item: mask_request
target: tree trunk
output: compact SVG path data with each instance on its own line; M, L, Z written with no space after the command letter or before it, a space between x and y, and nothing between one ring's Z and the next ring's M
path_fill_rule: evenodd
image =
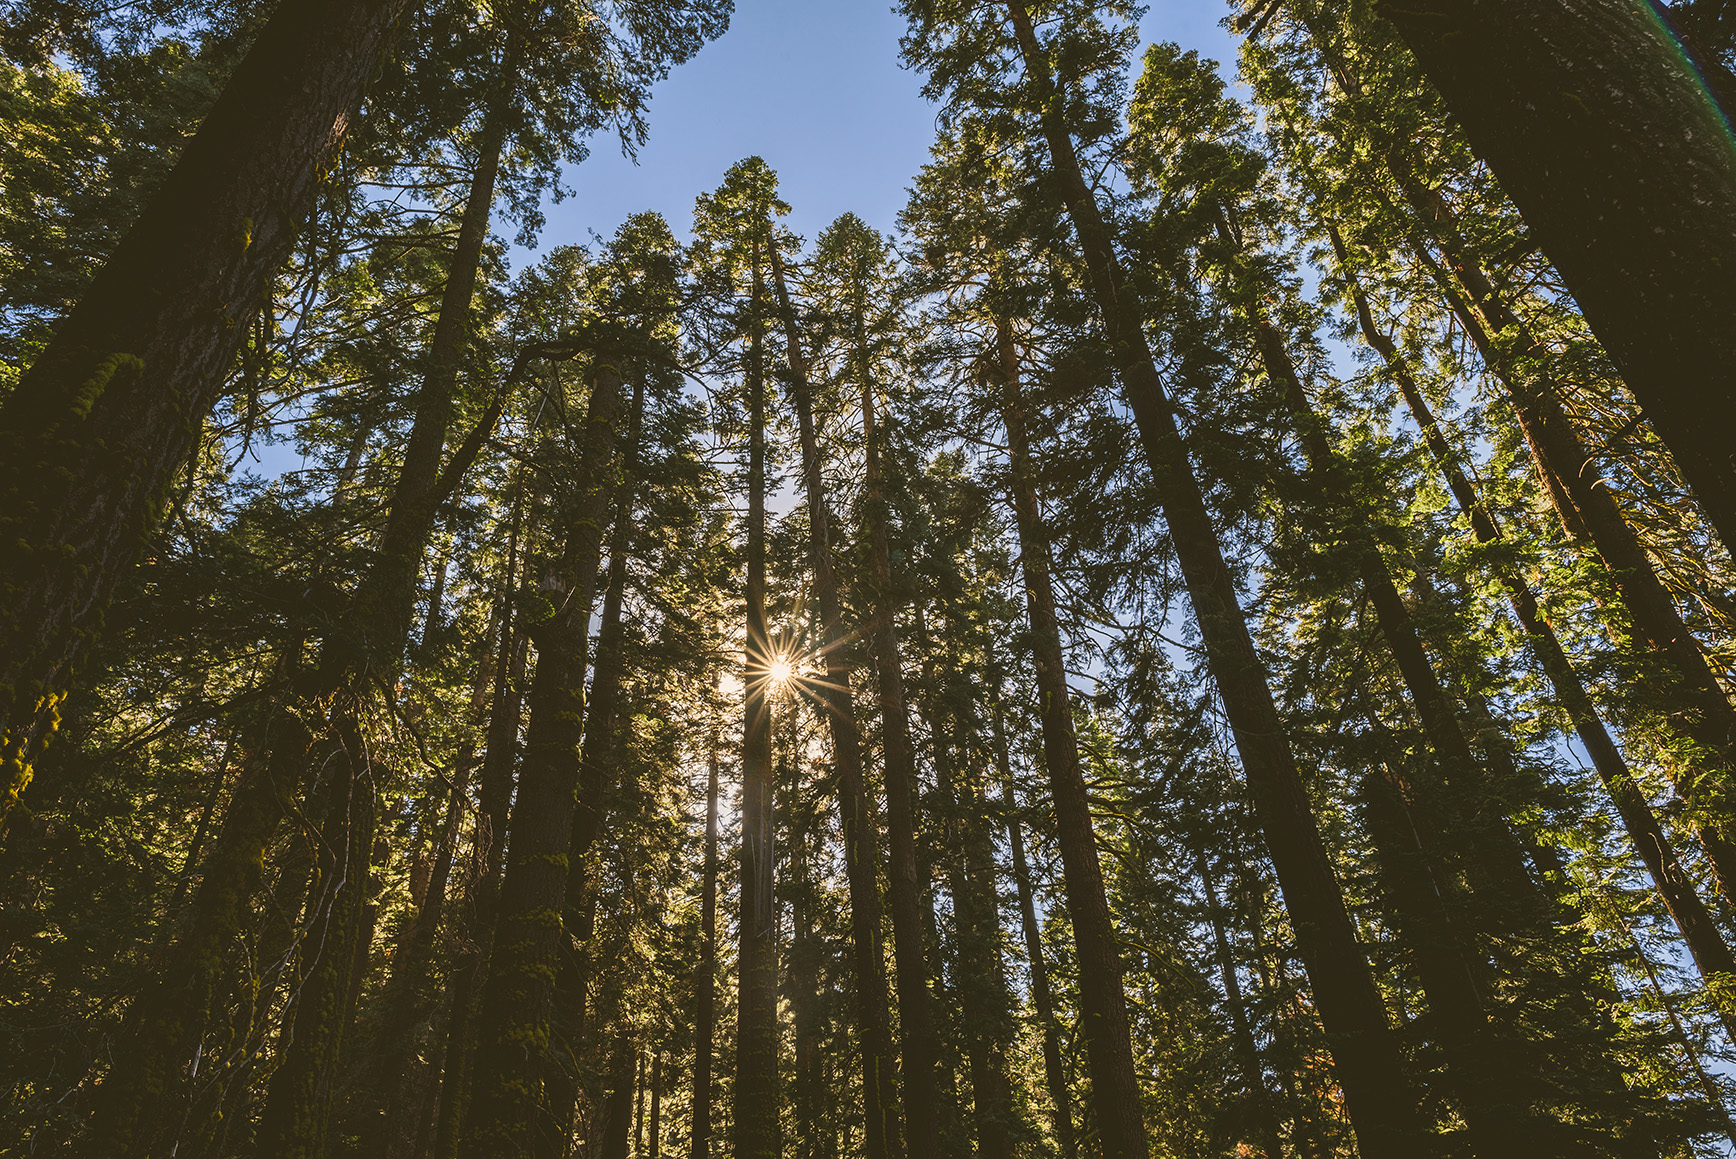
M1570 719L1633 844L1705 979L1716 974L1736 975L1736 959L1628 767L1570 659L1524 578L1512 567L1497 568L1497 575L1553 689L1557 700ZM1478 542L1489 546L1503 541L1502 533L1472 484L1393 340L1377 326L1370 304L1348 263L1347 251L1335 227L1328 225L1328 233L1353 300L1364 339L1379 353L1397 383L1415 422ZM1721 1018L1736 1037L1736 1015L1727 999L1717 1001Z
M1736 277L1736 151L1728 122L1652 4L1628 0L1384 0L1377 8L1395 25L1535 235L1675 459L1725 543L1736 549L1736 418Z
M957 714L943 707L935 716L953 736L936 736L935 767L941 807L950 813L948 870L956 930L958 992L971 1081L978 1159L1012 1159L1016 1126L1011 1086L1006 1071L1006 1050L1013 1036L1011 999L1001 955L1001 935L992 848L984 823L982 799L973 775L960 769L956 758L964 748Z
M660 1159L662 1131L661 1097L662 1091L662 1048L659 1043L654 1049L651 1077L649 1135L648 1159Z
M605 798L612 789L619 760L618 710L624 674L622 615L627 575L627 560L636 494L639 444L644 404L644 374L636 375L620 494L608 546L610 559L580 759L579 789L568 852L563 946L554 995L554 1043L565 1048L564 1057L556 1055L545 1077L547 1113L543 1121L560 1137L545 1140L544 1155L562 1159L567 1151L566 1138L576 1109L580 1079L575 1057L585 1033L585 998L590 972L589 946L595 901L588 871L590 851L603 828Z
M715 1032L715 997L716 985L719 767L718 734L715 725L711 735L708 775L706 825L701 901L701 945L695 985L696 1007L694 1023L695 1053L692 1083L692 1121L690 1135L690 1159L710 1159L713 1047Z
M341 747L328 814L322 827L322 848L331 851L330 860L321 866L320 899L310 912L311 937L303 955L312 962L297 987L291 1026L277 1067L271 1077L258 1130L257 1152L275 1159L319 1159L324 1153L332 1097L351 1008L358 943L368 928L366 914L376 811L376 789L365 742L349 704L335 710Z
M249 903L262 878L265 850L280 818L298 793L315 735L291 707L277 705L260 727L221 828L204 865L184 933L177 939L151 983L134 1002L110 1071L97 1089L90 1128L78 1143L78 1154L95 1159L165 1156L174 1145L173 1133L181 1118L182 1076L200 1046L218 998L230 953L246 922Z
M824 710L832 739L849 890L859 1029L862 1049L865 1150L868 1159L885 1159L902 1153L896 1072L892 1047L878 880L878 843L865 789L860 737L851 688L851 666L845 653L848 645L831 554L828 510L806 361L776 239L768 246L779 308L784 322L790 372L790 387L797 408L809 521L809 554L821 619L825 681L808 689Z
M0 580L0 822L30 780L34 747L55 727L73 666L95 638L118 581L142 557L174 480L192 454L230 366L282 263L412 0L311 0L279 7L128 235L0 409Z
M1406 1159L1424 1148L1424 1127L1402 1069L1385 1010L1320 836L1227 566L1145 337L1140 303L1123 282L1107 226L1078 165L1058 93L1022 0L1007 1L1027 75L1041 104L1044 134L1081 247L1112 357L1144 443L1157 492L1195 612L1210 669L1222 699L1329 1042L1363 1159Z
M868 635L875 657L881 715L888 846L888 891L891 911L898 998L907 1151L914 1159L939 1155L939 1121L934 1075L936 1050L928 984L930 970L923 943L923 892L917 866L914 797L917 780L895 616L897 597L891 568L889 531L883 491L875 387L869 372L864 331L865 302L856 300L853 315L854 359L861 388L865 466L864 505L868 526L875 620Z
M1030 976L1031 996L1043 1038L1044 1076L1050 1101L1053 1127L1064 1159L1074 1159L1077 1149L1068 1088L1060 1050L1060 1028L1055 1018L1053 997L1042 942L1042 933L1035 911L1034 895L1013 786L997 676L990 681L992 735L1000 780L1010 853L1021 918L1021 928Z
M762 294L759 243L755 240L747 374L749 420L748 515L746 565L746 614L742 778L737 1040L733 1127L736 1159L774 1159L781 1154L780 1105L778 1086L777 955L770 736L772 699L768 674L773 650L766 625L765 450L765 385L761 340Z
M1079 1004L1092 1080L1092 1105L1104 1159L1146 1159L1149 1150L1142 1110L1142 1099L1132 1051L1119 946L1106 896L1075 732L1049 564L1049 548L1034 488L1018 378L1019 368L1012 335L1005 324L997 323L1003 419L1007 432L1013 493L1040 705L1044 750L1062 860L1065 890L1078 961Z
M579 767L589 622L608 509L614 497L614 456L621 381L609 355L598 351L579 473L579 493L566 517L566 548L549 577L560 604L545 621L525 629L537 645L538 661L529 696L530 720L512 819L512 844L500 891L494 950L483 1002L474 1065L472 1103L461 1152L472 1159L506 1159L531 1153L548 1053L554 979L558 967L570 843Z
M1258 1131L1264 1159L1285 1159L1271 1094L1267 1087L1258 1047L1249 1020L1218 894L1210 870L1206 852L1195 849L1196 868L1206 896L1214 946L1225 994L1235 1048L1254 1107L1254 1127Z

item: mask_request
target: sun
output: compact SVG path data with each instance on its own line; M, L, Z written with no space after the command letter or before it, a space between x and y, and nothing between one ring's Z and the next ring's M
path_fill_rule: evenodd
M771 682L779 685L786 683L792 678L794 671L790 661L785 657L780 656L772 659L768 669L768 677Z

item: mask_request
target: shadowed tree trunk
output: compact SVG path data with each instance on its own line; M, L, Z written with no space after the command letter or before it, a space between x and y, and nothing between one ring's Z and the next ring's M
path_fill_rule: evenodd
M543 1155L558 1159L565 1155L581 1082L575 1058L585 1034L585 999L591 968L588 944L594 929L594 892L588 873L589 854L603 828L603 809L620 761L618 720L624 670L622 617L627 575L627 556L637 488L639 442L644 408L644 374L636 375L622 487L608 547L610 559L580 760L579 788L569 847L562 953L554 997L554 1041L559 1053L545 1076L548 1113L544 1120L549 1136L542 1141Z
M1021 930L1029 970L1032 1000L1042 1034L1045 1084L1050 1101L1053 1128L1064 1159L1072 1159L1077 1150L1070 1100L1060 1046L1060 1029L1054 1014L1054 1003L1035 906L1034 895L1014 791L997 673L991 673L989 684L992 734L1015 884L1021 919Z
M881 711L888 846L888 889L894 940L907 1151L914 1158L939 1154L939 1122L934 1075L936 1051L928 988L929 968L923 942L923 893L917 867L914 801L916 770L895 620L896 596L883 487L875 388L869 368L865 330L866 304L859 295L853 299L853 360L861 391L865 467L864 504L868 525L875 619L868 636L874 653Z
M1078 961L1079 1006L1092 1080L1092 1112L1105 1159L1145 1159L1149 1152L1132 1049L1119 945L1107 900L1075 731L1049 563L1049 547L1032 480L1025 418L1020 397L1018 361L1012 335L1006 323L996 322L1002 418L1007 432L1013 495L1039 699L1045 761L1056 821L1067 903Z
M94 639L118 581L142 556L175 478L190 458L225 376L295 237L412 0L311 0L280 6L129 233L0 409L0 583L0 822L29 781L33 749L54 729L73 666Z
M494 949L482 1003L468 1115L460 1153L478 1159L503 1159L531 1154L548 1051L555 972L558 966L570 841L578 777L589 622L608 509L614 497L614 456L621 384L613 352L597 352L579 470L578 493L565 517L566 545L548 577L556 605L548 617L524 629L537 646L538 660L528 699L530 718L512 818L512 841L499 896Z
M1133 412L1205 648L1209 668L1224 706L1329 1043L1363 1159L1408 1159L1423 1148L1424 1127L1402 1069L1385 1010L1318 831L1260 660L1253 647L1239 599L1144 333L1141 305L1121 275L1112 237L1079 166L1058 91L1022 0L1008 0L1007 7L1050 155L1088 271L1090 283L1125 398Z
M1516 204L1673 456L1727 546L1736 543L1736 379L1736 148L1728 122L1651 3L1629 0L1385 0L1376 8L1393 23L1463 126L1471 144Z
M1563 710L1567 713L1634 846L1704 977L1719 974L1736 975L1736 959L1668 838L1607 729L1587 689L1524 578L1512 567L1498 566L1497 575ZM1328 234L1349 289L1364 339L1382 356L1448 485L1479 542L1489 546L1503 542L1502 533L1462 467L1395 342L1378 326L1366 296L1349 265L1347 251L1335 227L1328 225ZM1727 1028L1734 1024L1727 998L1717 1002Z

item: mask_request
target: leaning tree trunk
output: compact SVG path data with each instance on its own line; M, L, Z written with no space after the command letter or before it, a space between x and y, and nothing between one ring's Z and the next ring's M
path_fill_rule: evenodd
M1736 146L1729 123L1651 3L1637 0L1385 0L1377 8L1394 24L1532 230L1673 456L1727 546L1736 547L1736 345Z
M1150 1153L1132 1047L1119 944L1107 900L1075 730L1050 570L1048 542L1034 488L1013 338L1005 323L997 323L1003 420L1008 441L1012 489L1029 617L1045 757L1061 855L1068 915L1071 919L1078 962L1079 1007L1089 1063L1093 1113L1105 1159L1144 1159Z
M884 1159L902 1152L897 1084L891 1038L878 879L878 845L864 781L860 733L855 712L840 597L831 558L830 521L806 361L776 239L768 245L777 299L785 328L791 389L797 409L809 527L809 556L821 621L825 680L811 691L823 708L831 734L849 891L858 1021L862 1057L865 1149L868 1159Z
M1704 978L1720 974L1736 976L1736 959L1706 905L1604 723L1586 687L1525 579L1511 565L1497 567L1497 578L1507 593L1516 618L1529 639L1558 702L1570 719L1629 836ZM1328 234L1349 290L1366 343L1379 353L1392 375L1435 461L1479 543L1491 546L1505 541L1501 531L1464 470L1394 340L1377 325L1368 299L1349 264L1347 250L1335 227L1328 225ZM1718 1000L1719 1014L1736 1035L1736 1014L1727 998Z
M310 0L279 7L134 227L0 409L0 592L0 822L29 781L34 748L55 726L74 665L94 640L118 580L141 558L174 480L190 458L230 366L279 269L412 0Z
M1440 248L1452 270L1449 276L1424 244L1415 244L1418 259L1436 277L1448 302L1486 364L1505 387L1542 483L1571 543L1602 564L1626 614L1627 624L1648 652L1641 662L1640 688L1666 718L1665 728L1686 740L1695 751L1677 788L1690 803L1727 796L1736 780L1736 714L1645 551L1608 490L1598 484L1600 473L1561 403L1551 354L1497 292L1493 281L1464 239L1454 212L1441 192L1422 181L1404 151L1376 140L1373 126L1358 121L1417 221ZM1723 889L1736 889L1736 845L1727 838L1728 808L1697 809L1696 828ZM1361 81L1330 34L1308 13L1303 20L1341 87L1355 98L1364 97Z
M500 892L491 963L481 1008L469 1110L460 1153L472 1159L504 1159L531 1154L548 1051L554 979L559 960L567 863L578 776L589 621L608 510L614 494L614 455L621 383L611 352L597 353L575 496L565 518L566 545L551 574L557 606L543 622L524 628L537 647L538 659L528 699L530 718L512 819L512 841Z
M1423 1147L1425 1129L1403 1072L1381 999L1320 835L1227 565L1146 338L1141 304L1121 274L1111 235L1082 172L1065 121L1061 100L1023 0L1006 0L1026 72L1040 105L1044 135L1080 245L1112 357L1144 444L1155 488L1191 599L1212 675L1225 709L1323 1023L1364 1159L1405 1159Z
M747 374L749 433L745 652L742 679L744 692L738 942L738 1002L733 1121L734 1153L739 1159L774 1159L782 1154L778 1081L777 926L773 887L774 867L771 760L771 643L766 623L765 390L760 318L763 293L758 242L754 244Z

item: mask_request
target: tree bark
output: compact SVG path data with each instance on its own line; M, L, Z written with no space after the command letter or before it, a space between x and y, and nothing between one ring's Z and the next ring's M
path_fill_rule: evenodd
M1736 976L1736 959L1710 912L1600 716L1590 694L1524 578L1512 567L1500 566L1497 575L1563 710L1567 713L1632 842L1705 979L1720 974ZM1347 250L1335 227L1328 225L1328 233L1349 289L1365 341L1378 352L1391 373L1435 461L1479 543L1491 545L1503 542L1502 532L1466 474L1395 342L1377 325L1367 298L1349 265ZM1721 1018L1736 1036L1736 1015L1725 998L1717 1001Z
M578 478L579 492L565 518L566 544L550 578L558 604L547 619L525 629L537 645L538 660L529 696L530 719L512 820L512 842L499 897L494 950L483 1000L474 1067L472 1105L460 1153L472 1159L503 1159L531 1154L548 1051L554 980L558 965L570 842L579 768L589 622L608 509L614 496L614 456L621 383L612 352L598 351Z
M860 735L851 688L852 667L844 651L848 644L831 556L830 521L806 361L776 238L768 246L778 306L784 323L792 393L797 409L809 522L809 557L821 620L825 680L808 690L822 708L831 733L849 889L858 1019L862 1052L865 1148L868 1159L885 1159L902 1153L897 1080L892 1049L878 878L878 843L865 789Z
M1078 1151L1071 1111L1071 1103L1060 1049L1060 1028L1055 1017L1053 996L1035 906L1033 890L1014 791L998 683L998 679L991 679L991 725L1015 884L1021 916L1021 929L1030 976L1031 994L1043 1040L1045 1084L1050 1101L1052 1125L1064 1159L1072 1159Z
M1007 433L1013 494L1039 698L1044 751L1062 861L1066 897L1078 962L1079 1004L1092 1081L1093 1114L1105 1159L1147 1159L1149 1148L1131 1042L1119 944L1106 895L1075 731L1050 570L1048 542L1034 487L1013 336L1004 323L996 323L1002 416Z
M1726 545L1736 548L1736 421L1736 147L1726 119L1652 4L1627 0L1384 0L1377 9L1392 22L1527 222L1679 466Z
M734 1152L738 1159L776 1159L782 1152L779 1117L776 914L773 887L774 866L771 759L771 691L769 680L772 647L766 624L765 391L761 328L763 287L757 238L753 247L753 290L749 308L747 379L749 439L745 655L742 679L744 694L738 966L738 1005L733 1118Z
M0 822L29 781L34 748L55 728L74 665L95 638L116 585L147 548L174 479L189 460L251 319L260 308L412 0L312 0L279 7L136 224L1 408L0 412L0 585Z
M1007 0L1007 7L1042 120L1044 136L1079 240L1112 358L1139 430L1207 653L1208 665L1222 699L1330 1046L1364 1159L1406 1159L1424 1148L1424 1129L1412 1091L1408 1089L1383 1005L1321 839L1229 571L1145 337L1140 303L1121 276L1110 232L1079 167L1058 92L1022 0Z
M864 504L868 526L875 617L869 636L875 659L881 715L888 849L888 891L893 928L907 1150L913 1158L939 1155L939 1119L934 1076L936 1049L928 986L930 969L923 944L923 892L917 866L915 812L916 769L895 617L897 600L891 567L890 539L883 488L875 388L867 359L864 316L867 304L858 296L852 306L853 359L861 390L865 465Z

